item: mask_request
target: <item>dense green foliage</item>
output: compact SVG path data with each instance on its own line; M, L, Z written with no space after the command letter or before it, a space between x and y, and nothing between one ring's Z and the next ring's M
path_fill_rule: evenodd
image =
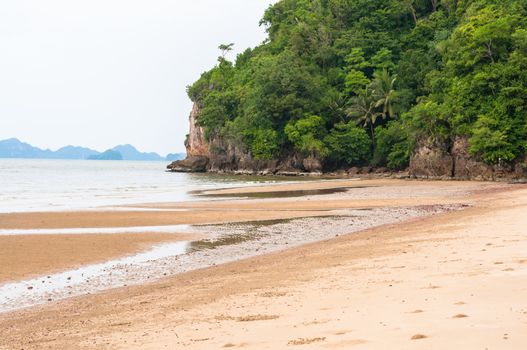
M416 140L435 139L451 143L456 136L469 137L471 154L489 163L510 162L526 153L527 144L527 0L282 0L266 10L261 23L267 28L268 38L262 45L238 55L234 63L225 58L232 45L222 45L217 66L205 73L188 90L189 96L203 107L198 122L206 128L207 137L219 136L245 148L257 159L273 159L296 153L317 157L334 167L367 163L401 169L407 165Z

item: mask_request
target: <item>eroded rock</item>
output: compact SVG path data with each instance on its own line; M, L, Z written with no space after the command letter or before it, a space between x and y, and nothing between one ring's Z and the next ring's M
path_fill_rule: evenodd
M452 173L454 168L454 161L452 156L448 151L449 148L446 142L423 140L421 140L418 144L414 154L411 158L410 162L409 171L410 175L416 177L452 177Z
M189 156L185 159L176 161L167 166L170 171L177 172L203 172L207 171L207 167L209 163L209 158L205 156Z

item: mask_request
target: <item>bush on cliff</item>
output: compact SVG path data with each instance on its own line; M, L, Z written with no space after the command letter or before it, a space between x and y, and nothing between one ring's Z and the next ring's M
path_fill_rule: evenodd
M367 133L364 129L358 127L353 123L337 123L325 138L325 143L329 151L328 154L328 158L338 166L346 166L357 165L369 161L371 154L371 140Z

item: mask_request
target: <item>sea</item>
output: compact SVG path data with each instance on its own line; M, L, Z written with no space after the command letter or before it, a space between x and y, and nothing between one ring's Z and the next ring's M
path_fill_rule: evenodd
M103 207L117 207L121 205L167 202L177 202L201 199L194 194L198 191L222 188L242 187L265 183L279 183L292 180L284 178L247 176L230 176L211 174L195 174L166 172L166 162L142 161L106 161L72 160L22 159L0 159L0 213L17 212L44 211L78 210L93 209Z

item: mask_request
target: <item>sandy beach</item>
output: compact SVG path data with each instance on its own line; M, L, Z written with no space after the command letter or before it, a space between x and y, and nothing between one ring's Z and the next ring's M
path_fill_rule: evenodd
M299 348L362 349L523 349L527 343L527 254L526 218L527 186L476 182L433 182L390 180L343 180L225 190L215 193L237 197L182 203L141 204L124 211L68 212L4 214L0 216L0 229L54 229L78 227L127 227L186 224L211 224L298 218L283 226L271 225L264 237L274 237L272 231L283 227L285 235L296 241L302 236L295 235L318 225L339 232L330 236L313 236L314 243L291 244L285 236L272 250L251 253L247 258L183 273L170 274L155 281L57 301L0 315L0 349L164 349L182 348L197 349L234 348L261 349ZM85 254L97 260L128 254L142 246L165 240L168 235L139 233L127 244L119 244L120 251ZM344 188L342 192L288 196L248 198L247 193L310 190ZM112 241L94 243L96 238L81 234L78 241L69 243L80 249L93 245L112 245ZM40 273L31 267L15 272L19 257L12 253L13 268L7 275L20 278L28 273ZM66 257L43 264L54 270L70 266ZM26 247L42 245L42 237L26 237ZM237 228L222 224L218 232ZM81 258L73 264L92 262ZM372 215L356 216L358 210ZM110 239L118 239L122 234L113 234ZM341 222L340 226L331 226L331 222Z

